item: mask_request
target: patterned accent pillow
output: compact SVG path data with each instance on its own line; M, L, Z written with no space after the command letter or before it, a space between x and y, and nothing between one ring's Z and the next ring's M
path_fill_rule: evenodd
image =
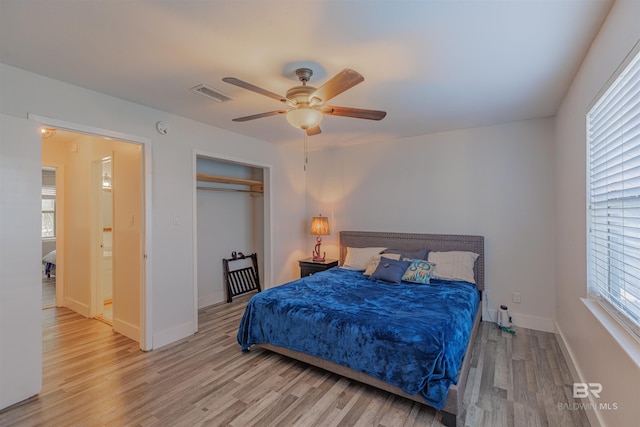
M403 259L406 260L411 261L411 263L405 272L402 277L402 281L414 283L425 284L429 284L434 271L437 264L425 260L417 259Z

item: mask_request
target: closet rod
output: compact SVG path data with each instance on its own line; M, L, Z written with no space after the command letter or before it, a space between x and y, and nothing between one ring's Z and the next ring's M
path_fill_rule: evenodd
M209 182L224 183L230 184L249 185L263 185L262 181L246 179L236 178L217 176L202 174L196 174L197 181Z
M239 192L257 194L262 194L261 192L255 191L239 189L226 188L212 187L208 187L196 186L197 190L218 191L235 192Z
M246 185L250 187L249 192L262 194L264 191L264 186L263 182L255 180L243 179L209 175L203 174L196 174L196 180L200 182L208 182L229 184L242 185Z

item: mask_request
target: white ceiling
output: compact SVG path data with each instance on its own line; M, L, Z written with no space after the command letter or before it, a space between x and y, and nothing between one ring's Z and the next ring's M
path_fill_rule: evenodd
M329 104L387 111L387 117L380 122L327 115L321 125L323 133L309 139L310 149L399 138L443 131L554 115L613 0L472 0L466 1L350 0L268 0L122 0L118 1L74 0L0 0L0 62L276 144L300 146L304 133L291 127L281 115L236 124L232 118L281 109L285 106L272 99L222 82L222 77L233 76L284 96L288 88L298 84L293 71L303 65L315 71L310 84L317 87L344 68L352 68L364 75L365 81L332 99ZM231 96L234 100L221 104L189 91L200 83Z

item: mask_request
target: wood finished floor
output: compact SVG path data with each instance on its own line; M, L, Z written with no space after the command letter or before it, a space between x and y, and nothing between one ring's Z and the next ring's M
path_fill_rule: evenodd
M241 352L235 338L238 324L247 301L245 297L232 303L209 307L199 312L199 333L180 341L150 352L141 352L135 342L115 333L105 323L87 319L67 309L43 309L43 390L39 395L0 411L0 426L268 426L440 426L439 416L433 409L266 351ZM459 426L589 426L585 412L560 409L558 405L573 402L570 373L553 334L523 329L514 336L496 329L494 324L482 322L465 396L466 411L458 421Z
M43 308L55 307L56 299L56 276L49 277L49 278L43 275L42 282L42 304Z

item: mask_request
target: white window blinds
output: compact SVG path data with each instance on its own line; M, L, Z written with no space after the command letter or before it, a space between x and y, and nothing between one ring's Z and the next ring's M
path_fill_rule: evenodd
M42 238L52 238L56 237L55 230L55 208L56 194L55 187L47 186L42 186L42 222L41 220L42 228Z
M640 54L634 49L635 55L587 114L588 163L588 285L590 296L597 299L632 332L640 338Z

